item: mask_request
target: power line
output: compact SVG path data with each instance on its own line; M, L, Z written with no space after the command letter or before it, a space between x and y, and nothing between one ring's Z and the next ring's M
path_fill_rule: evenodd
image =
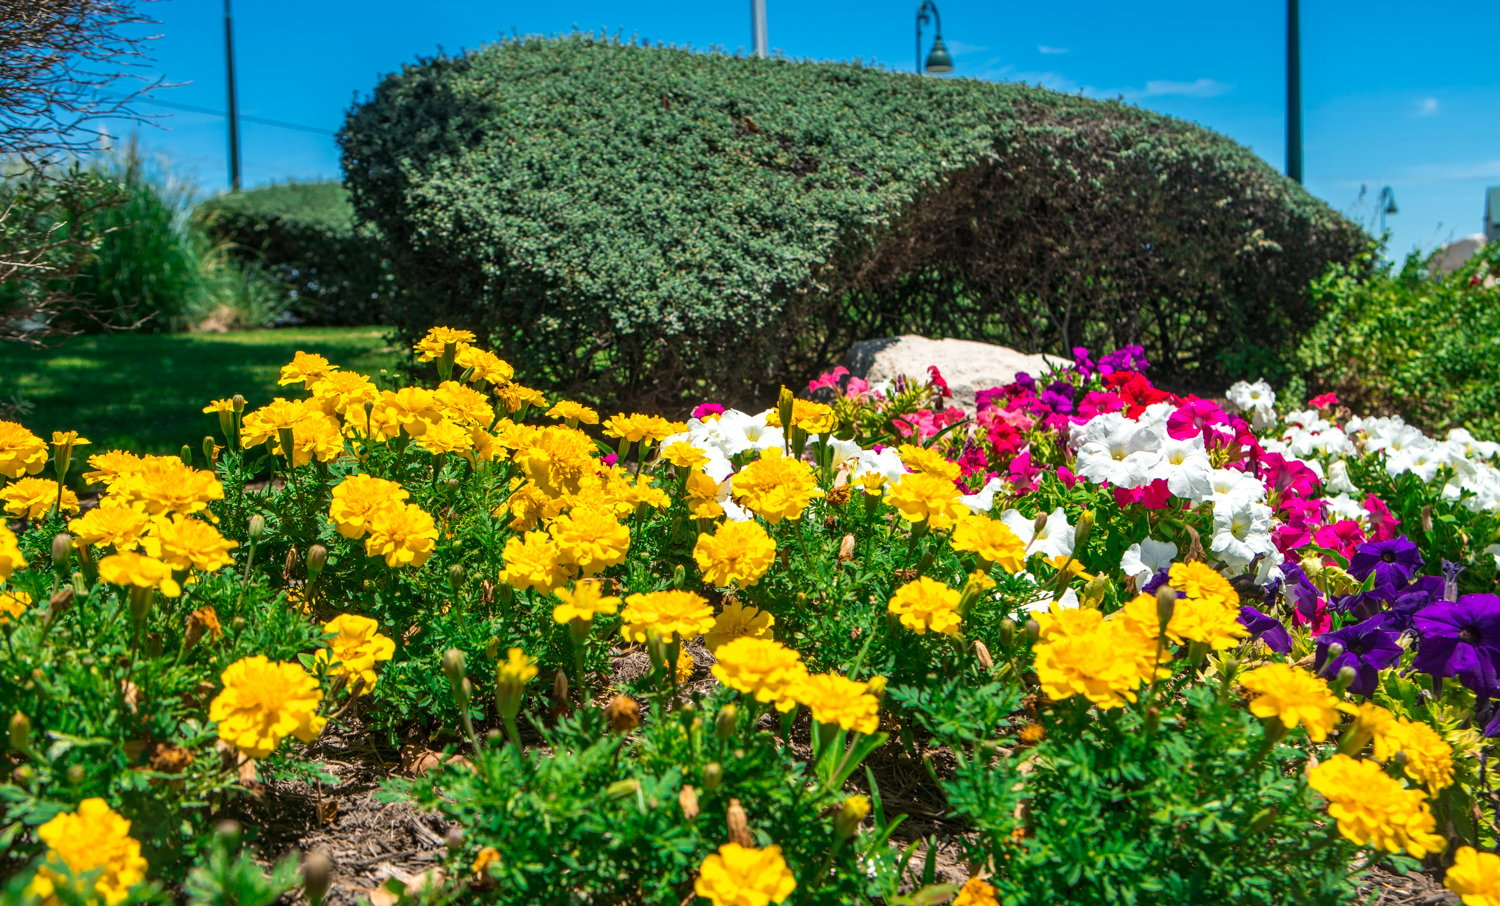
M337 136L336 132L330 130L261 117L241 114L239 118L244 121L281 128L329 136ZM227 118L228 114L224 111L192 105L160 100L152 98L138 98L133 102L149 104L166 108Z

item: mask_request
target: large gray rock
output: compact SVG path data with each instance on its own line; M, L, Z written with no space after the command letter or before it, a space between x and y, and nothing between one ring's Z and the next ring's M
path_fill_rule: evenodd
M1464 265L1485 243L1484 234L1474 234L1441 246L1433 255L1431 261L1432 270L1438 274L1444 275L1452 273Z
M931 339L913 335L868 340L857 343L848 351L847 364L853 374L873 383L903 375L926 379L928 366L936 365L954 393L954 404L973 411L976 392L1012 382L1019 371L1036 377L1048 369L1049 364L1070 365L1072 361L1053 356L1025 354L1002 346L956 339Z

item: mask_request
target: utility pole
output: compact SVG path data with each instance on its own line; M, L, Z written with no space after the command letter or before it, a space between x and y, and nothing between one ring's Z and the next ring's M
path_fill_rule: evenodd
M231 10L231 0L224 0L224 30L227 83L229 170L231 190L238 192L241 188L240 144L239 139L237 100L233 48L233 34Z
M1299 0L1287 0L1287 42L1286 53L1287 87L1286 171L1289 177L1299 183L1303 183L1303 151L1301 97Z
M761 58L768 57L768 46L767 23L765 0L751 0L752 36L754 55Z

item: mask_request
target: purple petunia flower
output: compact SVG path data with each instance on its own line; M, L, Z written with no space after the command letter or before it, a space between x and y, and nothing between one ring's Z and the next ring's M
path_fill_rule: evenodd
M1261 641L1274 652L1285 655L1292 651L1292 641L1288 631L1283 623L1275 617L1266 614L1249 605L1245 605L1240 608L1239 622L1251 632L1251 638Z
M1315 673L1330 679L1338 675L1346 665L1355 669L1355 680L1349 685L1350 690L1367 697L1376 689L1379 671L1395 665L1401 658L1403 651L1399 643L1399 633L1385 628L1382 618L1378 617L1323 634L1316 639ZM1329 658L1329 647L1336 642L1343 647L1343 652L1334 658Z
M1387 541L1366 542L1358 546L1350 560L1348 571L1354 578L1363 581L1373 573L1376 577L1376 584L1399 587L1409 583L1424 561L1416 545L1403 535Z
M1413 624L1420 637L1418 652L1413 664L1414 668L1436 677L1456 676L1462 684L1484 698L1492 697L1498 690L1496 665L1500 658L1500 597L1492 594L1474 594L1461 597L1457 602L1442 601L1429 606L1415 615Z

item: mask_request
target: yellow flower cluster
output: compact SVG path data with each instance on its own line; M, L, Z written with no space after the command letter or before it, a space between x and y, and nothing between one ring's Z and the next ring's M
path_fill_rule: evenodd
M6 514L23 519L40 519L45 517L53 505L57 504L61 513L68 514L79 512L79 502L76 494L70 489L61 487L56 480L34 477L24 477L9 483L0 492L0 501Z
M60 891L71 893L67 901L101 902L109 906L125 901L132 888L144 881L148 865L138 841L130 836L130 822L112 810L102 798L90 798L82 801L75 811L56 815L37 829L37 836L48 848L44 863L26 889L26 894L46 904L58 904ZM84 877L92 877L92 885L85 886Z
M1250 712L1261 719L1277 719L1289 730L1299 725L1303 725L1312 741L1323 742L1338 721L1339 702L1324 680L1308 672L1284 663L1271 663L1250 671L1241 678L1241 685L1255 696L1250 701Z
M785 901L796 888L796 882L778 846L770 846L763 849L749 848L733 842L722 845L717 852L706 857L700 868L694 887L695 894L708 900L715 906L764 906Z
M888 611L897 616L903 626L919 634L924 634L929 631L956 636L962 623L958 608L962 597L960 592L936 580L926 577L920 577L899 587L888 603Z
M837 415L834 409L827 405L808 400L797 398L792 401L790 419L792 426L810 436L831 434L837 426ZM783 427L780 412L776 409L772 409L767 416L767 424L774 427Z
M652 633L668 642L684 641L695 638L710 630L714 623L713 610L706 599L692 592L669 590L655 592L632 594L625 599L625 607L622 613L622 635L629 641L645 643Z
M1009 573L1018 573L1024 568L1026 557L1026 543L1003 523L987 516L966 515L959 518L950 542L955 551L975 553L984 565L996 564Z
M1465 906L1500 906L1500 855L1488 852L1480 852L1469 846L1465 846L1456 851L1453 863L1448 869L1444 878L1444 886L1459 896Z
M716 652L723 645L738 638L758 638L767 639L772 637L775 619L772 614L736 600L731 600L725 604L719 615L715 619L713 626L704 637L704 644L712 652Z
M316 652L315 663L329 665L329 675L336 678L343 677L356 694L367 694L375 688L377 681L375 666L377 662L390 660L394 656L395 646L393 640L379 633L379 624L374 619L352 614L343 614L324 624L324 632L332 636L327 642L328 647Z
M269 756L287 735L309 743L321 734L327 719L317 714L323 696L317 681L295 662L273 662L261 654L232 663L222 674L223 689L210 704L210 719L217 722L219 736L249 758L260 759Z
M38 474L44 468L48 458L48 447L42 440L23 426L13 421L0 420L0 475L12 479Z
M886 502L895 507L902 519L915 524L925 524L933 529L944 530L953 527L958 520L970 512L960 499L960 491L954 481L942 475L926 472L911 472L902 476L888 486L885 496Z
M1447 846L1445 839L1435 832L1436 820L1422 791L1407 789L1397 780L1384 773L1377 763L1337 754L1313 768L1309 774L1309 785L1329 801L1329 815L1336 819L1340 833L1358 846L1371 845L1388 852L1406 852L1421 859L1429 853L1441 853Z
M1373 754L1379 761L1388 762L1398 753L1405 753L1403 772L1412 779L1422 784L1434 795L1453 783L1453 748L1438 731L1424 723L1399 718L1377 705L1366 703L1359 708L1359 721L1372 732Z
M1170 676L1170 671L1160 665L1165 655L1160 651L1157 625L1143 626L1125 610L1106 616L1093 608L1054 609L1037 617L1043 631L1035 650L1035 669L1043 691L1052 700L1063 700L1079 694L1102 709L1118 708L1136 700L1138 687L1157 677Z
M810 674L799 653L769 638L742 636L720 644L715 651L717 661L710 671L725 686L786 713L800 705L808 708L816 723L861 733L874 733L878 727L879 700L872 692L869 684L835 674Z
M811 467L798 459L784 455L780 449L773 448L763 452L760 457L734 475L732 481L733 494L736 500L752 512L773 525L785 520L799 520L813 499L824 496L824 491L818 486Z
M434 552L438 534L436 524L432 517L416 505L405 502L409 494L398 483L370 476L352 475L333 488L329 516L338 532L346 538L365 540L366 553L370 556L382 556L390 567L412 566L421 567Z
M21 617L31 606L33 602L31 595L18 589L10 590L0 587L0 624Z
M562 603L555 606L553 612L554 621L560 624L567 624L575 620L592 622L597 616L616 613L621 603L620 598L603 594L601 581L596 580L585 580L580 582L571 590L564 588L555 589L553 593Z
M980 878L974 877L967 880L950 906L1000 906L994 887Z
M8 580L15 571L25 567L27 563L19 547L18 539L3 522L0 522L0 582Z
M736 583L742 587L754 586L775 561L777 547L764 528L754 521L730 522L722 523L714 533L700 535L692 552L706 583L721 587Z

